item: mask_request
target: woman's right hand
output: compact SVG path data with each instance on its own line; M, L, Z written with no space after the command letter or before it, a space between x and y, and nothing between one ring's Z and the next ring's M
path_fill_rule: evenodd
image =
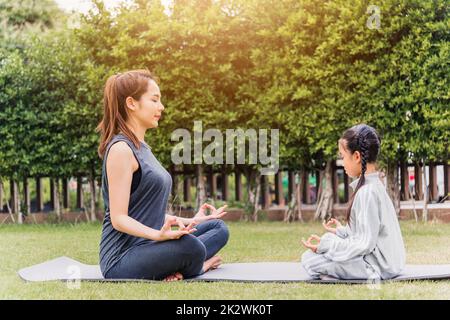
M157 237L156 241L162 241L179 239L184 235L190 234L198 230L194 228L195 224L194 222L190 224L186 227L180 220L175 217L170 217L166 219L166 220ZM178 225L180 229L176 230L172 230L172 225Z
M329 232L336 234L336 230L337 228L342 226L342 224L337 220L333 218L328 221L329 222L324 221L323 223L323 227Z
M204 203L200 208L196 215L193 218L194 223L199 224L206 221L213 219L220 219L225 215L228 213L224 211L227 207L227 205L225 205L217 209L213 206L207 203ZM207 209L211 210L211 214L210 215L206 215L206 211Z

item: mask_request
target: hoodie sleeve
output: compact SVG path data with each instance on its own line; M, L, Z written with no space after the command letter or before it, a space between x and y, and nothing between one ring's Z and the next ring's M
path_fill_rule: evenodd
M379 213L380 207L377 195L372 190L368 184L358 191L352 208L353 214L351 219L355 219L353 226L354 230L344 238L338 237L328 233L322 236L317 252L323 254L327 258L333 261L338 262L346 261L360 255L364 255L368 254L374 250L377 242L380 226L380 217Z

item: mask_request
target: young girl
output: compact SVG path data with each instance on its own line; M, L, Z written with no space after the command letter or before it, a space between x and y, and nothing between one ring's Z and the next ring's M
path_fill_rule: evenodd
M144 142L145 133L148 129L157 127L164 109L159 88L152 74L145 70L135 70L111 76L107 81L104 92L104 116L97 129L101 132L99 155L103 158L102 181L102 192L105 205L105 215L100 246L100 268L105 278L127 279L148 279L174 281L196 276L220 265L221 259L215 255L228 241L229 234L225 223L219 219L225 215L225 206L217 210L212 205L204 204L192 220L166 215L167 202L171 190L172 180L170 175L161 165L152 153L151 147ZM178 230L172 230L172 225L180 226ZM204 214L207 209L213 212L209 215Z
M354 191L347 214L347 226L342 226L336 219L331 219L328 223L324 222L324 226L327 231L321 238L313 234L307 241L302 241L304 246L310 249L303 254L301 260L303 266L312 277L319 278L326 275L342 279L388 279L399 275L405 264L405 250L400 228L393 204L386 191L385 187L379 178L379 174L376 170L376 160L380 150L380 139L374 128L364 124L360 124L345 131L338 143L340 156L342 157L345 171L350 176L359 178L350 184Z

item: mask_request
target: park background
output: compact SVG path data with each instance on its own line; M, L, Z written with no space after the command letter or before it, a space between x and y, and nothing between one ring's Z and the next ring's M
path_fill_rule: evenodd
M447 0L386 0L382 1L348 0L180 0L170 1L146 0L107 2L94 1L80 11L69 12L62 2L28 0L14 1L0 0L0 233L5 257L12 256L12 248L24 243L30 246L23 255L3 266L9 275L4 278L10 296L27 296L12 276L13 270L52 257L69 248L47 236L56 232L58 241L80 241L70 252L92 263L98 263L96 253L104 211L101 193L101 161L97 153L99 135L95 130L102 117L102 89L108 76L131 69L146 68L158 76L165 110L157 130L149 130L146 140L156 156L172 175L174 184L168 210L177 215L192 216L199 203L207 201L219 206L225 202L231 207L226 218L243 242L246 231L255 237L239 255L227 250L230 261L257 261L261 259L291 259L298 255L298 233L317 229L316 222L331 216L342 217L351 196L350 181L337 157L337 141L345 129L363 122L375 127L381 135L382 147L379 164L384 182L402 223L402 229L411 244L417 244L420 234L436 244L431 258L422 244L410 250L410 263L448 263L449 226L441 223L450 221L449 183L450 7ZM202 121L204 129L280 129L280 170L277 175L261 176L258 165L173 165L170 155L175 143L170 140L171 133L180 127L192 131L194 121ZM270 230L295 233L295 245L284 253L278 252L288 240L271 234L266 238L257 234ZM258 257L256 239L273 249ZM36 239L50 247L35 255ZM90 241L86 248L79 236L85 234ZM392 290L384 297L397 297ZM436 294L435 285L430 283L430 290ZM259 290L249 290L249 298ZM274 221L303 222L290 224Z

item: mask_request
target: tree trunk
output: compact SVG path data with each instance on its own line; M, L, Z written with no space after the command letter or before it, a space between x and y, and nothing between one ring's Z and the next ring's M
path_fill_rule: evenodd
M198 164L195 166L196 174L196 182L197 186L196 201L196 210L199 210L200 206L204 203L206 202L206 191L204 177L204 168L202 164Z
M302 212L301 205L302 207L302 197L304 184L300 182L300 178L304 175L303 174L301 170L300 173L298 175L298 179L299 183L296 184L296 188L297 208L297 218L300 222L304 222Z
M386 176L387 180L387 192L391 199L393 203L397 216L401 215L400 214L400 196L399 183L398 168L397 163L396 161L392 161L387 164Z
M285 201L283 189L282 176L282 171L277 171L279 172L275 174L275 200L277 204L277 205L282 207L285 206Z
M68 180L67 178L63 178L62 180L63 194L63 208L65 208L65 209L69 208L69 195Z
M9 202L12 215L17 213L17 209L16 205L17 203L16 198L17 188L14 187L16 186L13 179L10 179L10 184L9 182L10 188L10 197Z
M422 168L420 162L417 162L415 165L415 175L414 173L415 179L415 186L414 184L415 192L415 200L421 200L423 197L423 181Z
M428 166L429 170L428 181L429 188L428 186L429 192L429 201L437 201L439 197L437 182L437 175L436 164L432 162L430 162Z
M450 168L448 163L446 162L449 160L446 160L444 164L444 197L443 201L445 201L448 196L450 192Z
M317 205L323 191L322 185L323 181L324 175L325 170L317 170L319 171L315 171L316 183L316 187L315 202L313 202Z
M12 205L12 197L10 201L6 201L6 203L7 211L13 223L15 223L15 218L11 208L10 202ZM10 185L11 187L11 191L12 189L12 185ZM12 183L12 182L13 181L9 182Z
M411 189L408 188L408 190L409 196L412 201L413 205L413 211L416 224L417 223L419 219L418 216L415 203L415 199L412 193L411 194Z
M24 211L26 215L28 215L32 212L31 211L30 205L31 207L30 199L30 195L28 179L26 176L23 181L24 193L24 204L25 206L23 211Z
M171 174L172 178L172 188L171 192L172 196L172 200L174 203L178 196L178 182L179 178L177 174L175 174L176 169L175 166L172 166L170 174Z
M330 161L327 161L325 171L325 186L321 183L319 184L321 192L319 193L320 197L318 200L317 206L314 218L316 220L323 220L328 218L332 216L333 202L333 190L332 181L333 167L331 159Z
M43 194L42 185L42 181L41 177L36 177L35 181L36 187L36 211L38 212L42 212L43 210Z
M183 186L183 201L186 202L190 202L191 200L191 190L190 192L191 182L190 177L184 175Z
M11 195L12 209L13 207L12 213L16 213L17 215L17 223L19 224L23 224L23 218L20 206L20 201L19 186L16 180L11 180Z
M290 222L291 220L295 220L295 217L293 217L296 207L297 204L296 193L295 172L290 170L288 172L288 197L287 206L284 212L284 219L282 219L286 222Z
M102 193L101 180L96 180L96 208L100 205L101 201Z
M222 187L222 200L224 201L228 201L228 185L229 187L228 181L228 177L225 166L223 166L222 169L221 177Z
M207 198L212 199L216 199L217 187L217 181L216 176L215 176L213 171L213 167L211 166L207 175L207 188L206 186L207 192Z
M237 201L241 201L242 199L242 195L241 176L240 171L239 173L236 169L235 174L235 200Z
M271 205L271 199L269 189L269 184L268 177L265 175L261 175L260 178L260 184L262 208L263 210L268 209Z
M95 179L93 175L93 173L92 172L89 176L90 194L90 221L96 221L96 214L95 195Z
M283 221L285 222L289 222L293 221L293 214L295 211L297 205L296 200L297 202L297 198L294 191L293 191L291 195L291 197L287 207L284 211L284 217ZM296 188L293 189L296 190Z
M422 174L425 187L424 194L424 203L422 211L422 220L425 222L427 222L428 218L428 209L427 205L429 200L429 188L427 179L426 174L426 166L425 159L423 159L423 167Z
M339 179L337 170L336 161L332 161L332 175L333 201L335 203L340 203L339 194Z
M77 202L76 207L79 209L85 208L84 204L83 193L83 183L82 176L78 176L77 179Z
M309 175L307 170L303 170L301 178L302 187L301 188L303 193L302 194L303 203L308 204L310 204L311 203L310 198L310 192L309 179Z
M350 195L349 181L349 177L344 170L343 174L344 176L344 203L348 203Z
M61 213L60 200L59 183L59 179L55 178L50 180L52 187L51 189L52 193L52 197L53 201L52 202L53 208L57 216L59 221L61 220Z
M286 222L290 222L296 219L295 213L297 213L297 219L303 223L303 219L301 209L301 194L302 190L301 189L302 183L295 183L295 178L297 173L293 172L289 172L290 188L291 192L289 196L290 202L289 200L288 206L285 211L284 220ZM300 175L301 177L301 172Z
M4 200L4 194L3 189L4 191L3 182L1 178L0 181L0 212L3 212Z
M50 200L51 208L55 213L56 211L55 196L54 184L54 180L53 178L49 178L50 192Z
M251 168L247 168L245 172L247 183L247 192L250 216L252 221L256 222L258 219L258 212L260 209L259 201L260 195L261 184L259 171Z
M261 186L260 175L258 174L256 174L255 183L254 196L252 208L253 208L252 216L252 220L253 222L257 222L258 220L258 213L260 209L259 202L261 191Z
M408 164L406 160L401 162L400 167L400 179L401 183L400 187L401 191L400 196L401 200L405 201L410 199L409 196L409 179Z

